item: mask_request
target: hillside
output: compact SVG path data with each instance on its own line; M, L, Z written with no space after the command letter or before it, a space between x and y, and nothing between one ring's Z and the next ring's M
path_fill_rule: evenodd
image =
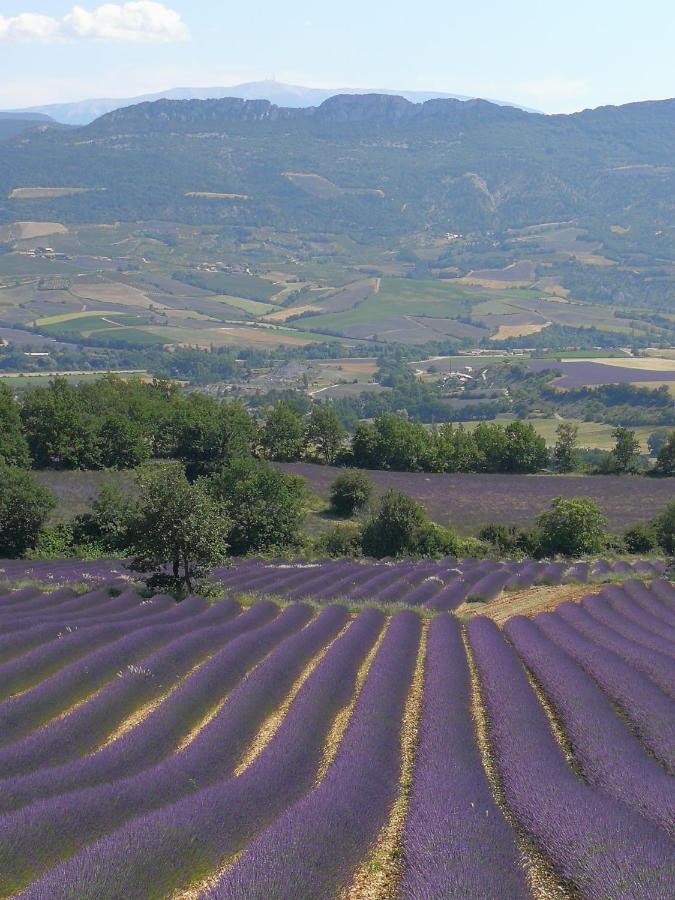
M30 186L74 186L99 189L90 193L20 204L35 218L101 222L148 219L332 231L346 230L362 239L389 239L429 230L435 232L501 229L574 219L615 221L624 229L650 228L654 255L671 256L675 212L669 200L675 192L675 100L603 108L566 116L543 116L482 101L432 100L417 105L400 97L380 95L352 96L342 95L311 108L291 109L256 100L162 100L114 111L81 130L30 134L26 140L5 143L0 152L0 194L6 198L14 188ZM0 203L0 218L6 222L15 218L16 201Z

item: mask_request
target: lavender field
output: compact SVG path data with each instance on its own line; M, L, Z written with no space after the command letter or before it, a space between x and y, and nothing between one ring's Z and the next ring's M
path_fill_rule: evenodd
M562 373L555 381L556 385L563 388L576 388L617 383L650 383L660 384L668 382L675 382L675 371L660 369L657 365L652 369L638 369L627 366L605 364L586 360L536 360L527 364L530 371L539 372L554 370Z
M411 496L425 507L432 519L440 524L451 525L463 534L474 534L483 526L490 523L524 526L532 525L536 516L546 510L557 495L567 498L587 496L595 500L608 518L610 531L621 532L631 525L656 515L675 499L675 479L652 479L639 476L616 476L485 474L462 473L458 474L414 473L368 470L367 474L379 496L389 489L401 491ZM331 483L344 469L307 463L276 464L286 472L303 477L312 491L328 501Z
M646 578L659 577L665 573L665 563L659 560L625 561L505 561L447 557L440 560L385 559L341 560L271 559L253 558L233 559L229 566L215 569L208 576L212 586L237 600L255 597L292 602L304 600L316 604L336 602L352 605L424 607L434 611L452 611L465 602L486 603L508 592L522 592L532 587L571 584L590 584L632 577ZM134 574L122 560L81 561L70 559L32 561L14 560L0 561L0 584L38 583L42 585L77 584L94 587L116 581L123 585L134 581Z
M465 587L485 601L506 589L608 577L610 563L558 566L530 562L487 566L477 561L292 564L251 560L214 573L232 597L209 604L201 598L140 597L113 562L71 566L71 582L91 581L85 593L62 586L45 593L31 586L0 595L0 896L42 900L341 898L351 900L434 900L438 898L561 898L671 900L675 826L675 587L647 563L613 570L625 581L590 588L587 596L531 618L511 617L502 629L483 615L464 624L450 612ZM390 614L369 604L403 601L428 605L436 614L424 620L409 608ZM282 595L294 601L284 606L261 598L245 608L234 598L242 591ZM43 577L67 583L66 565L41 563ZM363 602L358 612L331 597Z

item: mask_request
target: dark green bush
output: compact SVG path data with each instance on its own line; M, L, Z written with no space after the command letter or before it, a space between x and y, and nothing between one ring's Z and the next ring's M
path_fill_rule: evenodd
M351 516L356 512L365 508L371 500L373 489L372 481L362 472L354 470L339 474L331 485L330 494L331 509L338 515Z

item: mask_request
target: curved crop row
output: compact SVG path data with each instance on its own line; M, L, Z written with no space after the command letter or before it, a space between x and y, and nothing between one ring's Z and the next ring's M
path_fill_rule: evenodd
M526 880L519 864L515 837L494 801L474 736L469 673L459 622L446 615L435 618L430 627L425 672L424 695L418 747L403 845L404 873L400 893L402 900L429 900L440 897L457 900L472 897L488 900L518 900L529 896Z
M584 609L576 604L566 602L559 605L556 610L557 614L604 650L611 650L619 655L633 667L647 675L670 697L675 697L675 660L657 651L642 646L627 638L595 619Z
M552 733L545 713L530 686L518 659L493 622L477 617L468 624L467 631L479 674L495 759L501 778L507 802L521 826L548 856L561 877L575 885L584 897L599 900L616 897L629 897L633 900L650 900L667 897L672 887L672 843L657 826L597 789L578 780L568 765Z
M643 743L667 768L671 773L675 773L675 703L656 687L650 679L632 667L616 654L609 650L603 650L570 625L556 613L542 613L534 619L535 624L549 638L563 649L587 671L600 686L605 694L622 710L636 730Z
M0 809L4 809L17 800L7 777L28 773L22 789L35 792L31 796L39 796L38 785L46 785L48 792L82 786L87 783L86 774L100 773L101 778L113 777L113 759L119 752L119 738L106 747L101 746L141 709L150 706L172 688L195 667L236 639L269 623L279 611L271 602L262 601L247 612L236 615L238 607L230 602L212 609L202 617L202 624L175 638L144 658L141 666L128 667L94 696L63 718L52 722L10 746L0 750L0 769L5 777L0 783ZM50 759L50 770L32 771L44 759ZM131 767L131 758L120 765Z
M400 613L394 616L366 680L336 757L320 785L281 816L255 839L214 888L206 893L207 898L244 898L254 900L276 896L331 897L347 886L356 866L364 859L386 821L389 810L396 798L401 757L401 725L407 694L412 681L420 635L420 621L413 613Z
M299 632L312 612L305 606L287 609L275 621L237 640L183 684L177 694L156 710L152 717L119 742L112 755L111 776L106 783L45 799L0 820L0 881L0 889L15 889L20 880L29 880L50 864L122 825L125 821L163 805L169 796L174 800L228 774L258 726L283 696L299 669L342 627L348 615L343 608L327 608L310 624ZM199 723L208 709L238 683L241 689L250 682L263 682L257 707L246 704L246 718L239 730L245 744L211 739L205 759L203 747L188 745L184 751L175 753L178 741L193 724ZM258 668L242 682L246 670L273 644L276 648L261 666L273 661L266 677L260 678ZM103 775L111 757L97 760L98 754L90 759ZM95 783L91 770L81 781L82 785Z
M608 700L592 679L559 647L543 635L530 620L517 616L506 623L505 630L519 654L555 708L574 751L575 758L586 778L593 784L657 822L671 834L675 835L675 783L643 748L637 739L616 714Z
M55 868L29 888L26 897L61 897L70 885L82 900L129 895L140 899L188 885L216 869L227 856L237 851L254 833L310 788L323 755L325 737L338 710L348 702L361 661L375 640L384 620L380 613L365 610L331 648L304 685L270 743L240 776L226 779L183 800L139 818L80 852L71 860ZM173 774L180 773L183 788L198 770L201 781L208 770L203 763L218 759L221 748L233 740L239 743L241 729L250 734L248 719L253 698L245 686L256 677L255 671L193 744L174 758ZM151 791L154 773L148 773Z
M23 694L0 703L0 747L18 740L56 716L70 709L74 704L91 695L119 672L129 666L136 664L154 650L176 638L186 629L182 621L164 625L146 625L112 641L64 668ZM226 612L230 615L234 614L238 608L234 603Z

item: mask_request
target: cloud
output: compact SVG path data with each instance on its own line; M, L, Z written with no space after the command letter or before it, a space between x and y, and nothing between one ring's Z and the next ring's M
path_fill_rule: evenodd
M130 0L123 3L106 3L90 10L76 4L62 19L31 13L25 13L9 18L0 15L0 40L19 42L33 41L44 42L72 39L89 39L109 41L144 43L167 43L190 39L189 31L178 12L165 6L156 0Z
M18 42L35 40L40 41L48 41L58 37L60 30L60 23L55 19L49 16L30 13L24 13L14 17L6 18L0 14L0 40L16 41Z

